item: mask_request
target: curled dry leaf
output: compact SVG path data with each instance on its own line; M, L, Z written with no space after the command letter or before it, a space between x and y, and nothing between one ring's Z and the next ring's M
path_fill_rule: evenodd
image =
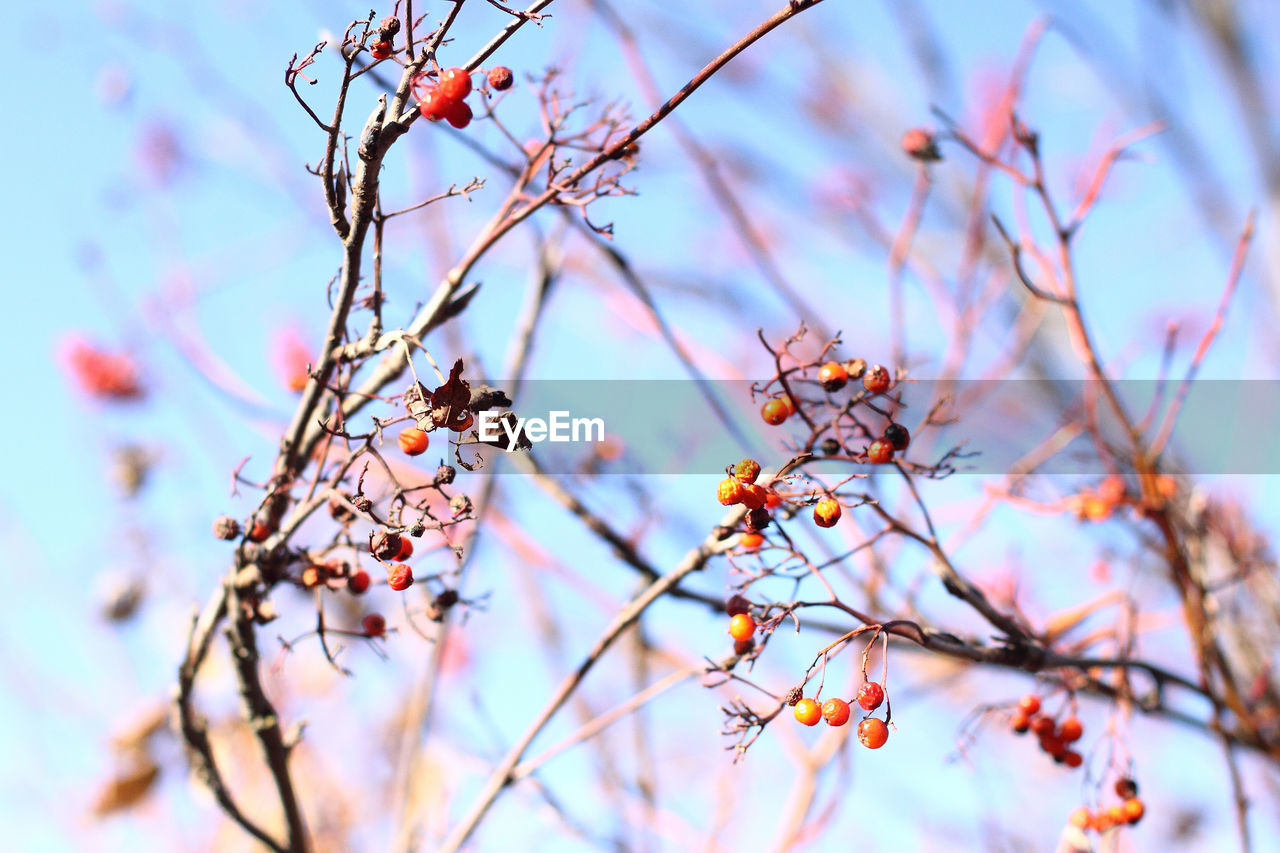
M150 793L160 773L160 767L149 758L144 756L108 781L99 792L94 802L93 813L96 818L104 818L137 805Z

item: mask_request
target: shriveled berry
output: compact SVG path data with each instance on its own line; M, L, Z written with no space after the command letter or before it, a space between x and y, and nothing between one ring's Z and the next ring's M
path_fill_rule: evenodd
M403 591L413 584L414 580L411 568L407 564L398 563L393 565L389 568L387 577L388 585L392 590L399 591Z
M832 498L827 497L820 500L814 505L813 514L814 521L819 527L828 528L833 527L839 520L842 514L842 510L839 502Z
M850 380L856 380L860 379L864 376L867 366L865 359L859 358L854 358L843 363L843 366L846 370Z
M858 705L866 711L874 711L881 705L884 699L884 692L882 686L876 682L870 681L863 684L859 689L857 696Z
M358 569L347 579L347 587L350 592L357 595L363 594L368 589L371 580L369 574L364 569Z
M750 600L739 594L734 594L725 602L725 611L731 617L741 614L748 613L751 605Z
M743 496L744 492L743 485L735 478L731 477L723 480L719 483L717 491L717 498L722 505L729 506L738 504L743 502Z
M387 561L396 560L402 549L402 539L398 534L391 532L384 532L374 540L371 550L374 556L380 560Z
M429 445L429 437L425 431L414 427L403 430L398 437L398 443L401 451L410 456L420 455L426 451Z
M1126 777L1116 781L1114 788L1115 792L1121 799L1128 799L1136 797L1138 793L1138 786L1135 780Z
M877 718L869 718L859 723L857 731L860 742L869 749L878 749L886 743L888 738L888 726L884 721Z
M498 66L489 71L487 77L490 88L497 91L504 91L512 87L514 77L511 69L504 66Z
M371 613L364 616L362 620L362 628L365 636L372 638L384 636L386 628L386 622L384 617L376 613Z
M886 428L883 435L883 439L889 443L895 451L902 451L906 449L910 442L910 434L906 427L896 423L891 423Z
M761 471L761 467L757 461L749 458L745 458L735 465L733 475L740 481L745 484L754 484L756 481Z
M237 520L229 516L223 515L214 520L213 531L215 538L222 540L234 540L241 534L241 528Z
M822 718L822 712L818 702L810 698L805 698L798 701L794 707L794 715L797 721L807 726L815 726Z
M818 373L818 381L827 392L836 392L843 388L847 383L849 377L847 369L841 364L831 360L820 367Z
M445 96L452 101L461 102L472 91L472 82L469 73L460 67L455 67L445 70L440 76L440 87Z
M874 365L867 370L863 377L863 384L867 391L873 394L879 394L888 391L891 385L891 377L888 369L881 365Z
M740 613L735 615L731 618L728 630L733 639L740 642L744 642L752 638L756 629L756 621L747 613Z
M773 518L767 509L760 507L750 510L746 515L745 521L748 527L751 531L756 532L767 528Z
M741 503L749 509L753 510L763 507L766 501L769 492L761 486L753 484L744 484L742 487L742 496Z
M893 460L894 450L890 443L883 439L876 439L870 443L866 451L868 460L871 464L885 464Z
M828 724L835 727L842 726L847 723L850 717L850 707L848 703L841 699L837 698L833 698L826 701L822 707L822 715Z
M820 445L821 452L826 456L834 456L839 454L842 449L838 440L830 437L823 440Z
M733 646L734 654L738 656L742 656L747 654L755 648L754 638L750 638L745 641L735 640Z

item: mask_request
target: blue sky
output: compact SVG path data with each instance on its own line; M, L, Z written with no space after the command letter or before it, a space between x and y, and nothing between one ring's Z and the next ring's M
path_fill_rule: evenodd
M3 141L13 201L4 232L11 331L1 346L8 363L10 473L0 485L9 605L1 622L0 823L15 828L17 849L155 849L156 826L199 848L214 817L168 758L162 800L99 828L77 819L110 765L104 742L119 723L167 693L184 620L224 571L228 550L207 536L212 517L251 508L226 496L232 468L250 455L249 476L261 475L294 402L271 368L272 337L292 325L314 344L327 314L321 291L340 259L313 179L301 167L318 159L323 143L280 81L287 58L363 10L337 3L228 3L196 12L162 3L76 3L16 10L12 71L2 84L13 121ZM981 76L1003 74L1028 24L1053 3L921 3L944 45L956 83L935 92L916 70L888 4L827 2L753 48L727 82L713 81L677 112L735 168L761 176L745 194L788 273L861 351L888 358L883 255L812 200L850 168L884 176L879 202L892 222L910 185L911 167L894 150L903 128L931 122L930 105L966 117ZM1230 256L1206 228L1166 146L1154 138L1118 167L1077 246L1082 297L1103 351L1130 378L1151 378L1159 367L1161 330L1171 318L1186 321L1180 369L1217 303ZM925 693L904 708L893 752L857 753L848 797L861 804L833 824L833 838L858 830L876 847L917 850L954 831L977 844L983 819L1014 820L1040 844L1080 800L1076 781L1028 760L998 732L987 734L975 768L944 762L965 706ZM788 334L796 324L722 227L670 135L660 130L644 141L642 166L630 179L640 195L599 204L599 216L616 222L616 243L655 283L658 300L707 353L707 375L760 377L769 367L752 333ZM1238 221L1259 206L1261 239L1203 377L1275 378L1274 305L1259 274L1274 222L1224 80L1206 67L1204 44L1146 7L1087 3L1129 57L1161 44L1160 84L1202 142ZM443 711L444 725L470 744L514 739L558 672L518 642L529 618L505 591L518 586L519 559L501 545L483 545L475 587L495 593L488 613L476 614L473 665L458 691L477 700ZM612 313L622 289L596 268L565 277L529 371L541 379L684 378L671 352ZM1030 73L1025 114L1042 132L1048 169L1062 198L1080 158L1137 125L1109 76L1059 32L1049 33ZM665 92L680 86L705 60L771 10L768 5L638 3L626 7ZM498 56L522 77L556 62L579 93L643 103L598 22L583 27L578 3L515 38ZM455 200L392 227L387 289L394 318L407 318L502 192L498 179L470 202ZM1151 803L1197 803L1208 812L1205 839L1231 830L1222 764L1211 744L1156 722L1135 723ZM527 237L512 235L509 249L477 270L482 294L461 329L429 341L434 352L454 352L461 337L490 371L501 365L529 277ZM75 392L54 356L69 330L135 354L145 370L149 400L132 408L98 405ZM398 205L481 173L482 164L433 128L416 127L389 162L385 184ZM599 587L621 601L635 583L599 545L525 483L513 482L503 508L577 566L600 562ZM670 565L718 516L705 497L714 477L649 478L665 522L646 544L658 565ZM385 663L364 653L359 678L292 710L315 717L315 735L340 738L350 709L378 713L378 699L422 651L402 643ZM673 777L719 755L717 697L687 685L652 710L651 724L692 757ZM1036 569L1042 527L1012 514L962 553L973 564L1024 560L1039 595L1064 604L1078 591L1070 576ZM769 837L775 816L759 805L785 796L791 771L779 741L766 733L744 767L740 837ZM720 649L722 625L673 604L655 614L648 629L696 658ZM149 486L133 501L119 499L107 475L112 447L139 442L158 460ZM149 601L133 625L109 631L96 616L104 583L142 575ZM549 600L566 613L587 613L563 627L570 659L590 644L603 623L572 587L539 578ZM924 289L908 287L909 344L919 376L936 368L936 321ZM1212 483L1247 502L1262 530L1277 530L1273 478L1239 477ZM222 360L240 401L214 389L174 344L198 340ZM486 849L520 836L535 807L513 795L481 839ZM1054 564L1090 565L1099 549L1131 546L1120 532L1068 538ZM804 104L825 84L848 95L847 124L815 128ZM1274 64L1276 13L1257 2L1243 12L1261 62ZM964 696L970 705L1018 695L1025 680L984 674ZM138 152L170 132L179 153L172 178L160 181ZM571 790L592 777L584 756L570 756L547 769L546 783ZM469 5L458 59L502 18L490 8ZM635 502L608 483L587 492L629 524L643 517ZM944 263L954 247L931 213L919 238ZM626 683L606 673L590 686L598 707L625 696ZM523 82L511 99L510 122L531 131L532 105ZM959 500L981 484L961 477L934 490L940 505ZM311 102L327 105L336 69L322 59ZM799 644L767 669L776 685L809 647ZM1276 842L1274 815L1258 815L1258 839ZM351 114L364 116L376 92L359 86ZM686 819L699 822L707 801L690 799ZM950 149L938 181L965 159ZM566 720L552 727L544 746L572 730ZM476 125L475 138L494 143L494 129ZM481 654L486 639L513 652ZM690 428L673 418L673 441ZM493 710L493 729L474 710Z

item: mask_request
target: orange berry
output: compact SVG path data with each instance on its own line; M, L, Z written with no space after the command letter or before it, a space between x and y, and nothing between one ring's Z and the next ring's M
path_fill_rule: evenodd
M1010 723L1011 728L1017 735L1025 734L1030 728L1030 718L1023 712L1019 710L1013 714Z
M739 613L731 617L728 631L735 641L746 642L752 638L756 629L756 622L748 613Z
M827 392L835 392L844 387L849 378L847 369L838 362L831 361L822 365L818 372L818 381Z
M719 483L717 494L718 500L722 505L729 506L741 503L743 499L743 485L736 479L731 477L723 480Z
M251 542L260 543L266 540L270 535L270 529L265 523L255 520L248 533L247 537Z
M1143 801L1135 796L1126 799L1121 807L1126 822L1130 824L1136 824L1142 819L1145 813L1145 807Z
M763 536L757 533L746 532L739 535L739 545L745 552L753 552L759 549L764 541Z
M840 504L832 498L823 498L814 505L813 514L814 522L820 527L829 528L835 525L843 514Z
M1080 720L1073 715L1064 720L1060 725L1058 729L1058 737L1066 743L1071 743L1081 739L1083 732L1083 726Z
M427 450L429 443L429 438L426 432L415 427L403 430L399 435L398 442L400 449L409 456L419 456Z
M1073 811L1069 817L1068 821L1070 825L1082 830L1089 829L1093 821L1093 816L1088 808L1082 806Z
M794 715L797 721L807 726L813 726L817 724L822 717L822 712L818 703L814 700L809 698L805 698L796 703L794 707Z
M766 502L768 491L761 486L750 484L746 484L742 486L742 494L741 503L749 509L753 510L762 508Z
M1033 717L1041 710L1041 701L1038 695L1034 694L1026 694L1018 700L1018 708L1029 717Z
M771 490L767 490L764 506L765 509L772 510L778 508L782 503L782 499L780 495Z
M867 391L873 394L879 394L888 391L892 384L892 380L888 369L881 365L875 365L868 368L863 377L863 384Z
M1127 822L1127 814L1124 806L1119 804L1108 807L1105 812L1107 821L1111 826L1118 826Z
M309 589L319 586L322 580L321 576L320 567L311 564L302 571L301 579L303 586Z
M392 565L388 570L387 578L389 587L393 590L398 591L402 591L412 585L414 580L411 568L407 565L398 563Z
M858 726L857 732L860 742L869 749L877 749L883 746L887 741L889 732L885 722L877 718L870 718L862 721Z
M754 484L756 481L761 471L761 467L757 461L746 458L737 463L732 474L740 481L745 484Z
M876 439L870 443L866 451L868 460L871 464L885 464L893 460L894 450L892 445L889 441L882 439Z
M379 637L384 635L386 626L385 618L379 614L375 613L365 615L362 621L362 626L365 636L370 637Z
M1084 518L1094 522L1101 522L1106 520L1111 516L1114 506L1096 495L1087 495L1082 497L1081 506L1081 512Z
M837 727L844 725L850 719L850 707L848 703L841 699L837 698L833 698L826 701L822 707L822 716L829 725Z
M761 411L762 418L767 424L776 426L782 424L793 412L785 398L772 398L763 405Z

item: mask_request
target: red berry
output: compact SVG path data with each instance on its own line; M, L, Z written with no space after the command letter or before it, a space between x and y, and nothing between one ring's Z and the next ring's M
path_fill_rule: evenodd
M256 543L260 543L266 540L270 534L270 529L264 522L255 520L247 535L249 540Z
M1025 734L1030 728L1030 720L1024 712L1020 711L1016 711L1012 717L1010 723L1011 728L1017 735Z
M1041 701L1037 694L1026 694L1018 700L1018 708L1029 717L1033 717L1041 710Z
M869 718L859 723L857 732L860 742L869 749L877 749L881 747L887 742L888 734L888 728L885 722L877 718Z
M925 162L940 160L941 157L933 134L922 128L914 128L907 131L902 138L901 145L904 152L911 158Z
M1062 754L1063 763L1070 768L1076 768L1081 766L1083 762L1083 758L1081 754L1073 750L1068 749Z
M1066 743L1071 743L1081 739L1083 732L1083 726L1080 720L1073 716L1064 720L1060 725L1057 733L1059 738Z
M388 40L381 40L373 42L370 48L370 54L377 60L383 60L388 58L392 55L393 51L392 43Z
M879 683L871 681L863 684L858 691L857 700L860 707L867 711L873 711L881 705L884 699L884 692L882 687Z
M908 430L903 425L892 423L886 427L882 438L889 443L895 451L903 451L908 447L910 440L910 435Z
M833 360L822 365L818 372L818 381L827 392L836 392L843 388L848 380L848 370L841 364Z
M1052 718L1042 716L1032 718L1031 727L1034 733L1041 737L1052 736L1055 728Z
M449 124L455 128L460 129L465 128L471 122L473 115L471 107L464 101L454 101L447 111L445 117Z
M1040 736L1039 742L1042 750L1057 760L1065 760L1067 749L1066 745L1054 734Z
M421 91L418 108L423 117L430 121L439 121L444 119L453 103L443 93L438 86L431 84Z
M1123 799L1128 799L1136 797L1138 792L1138 787L1136 781L1130 778L1120 778L1115 784L1114 789L1117 795Z
M472 91L472 83L470 75L463 69L459 67L455 67L445 70L440 77L440 86L446 97L450 100L458 102L462 101Z
M819 527L828 528L833 527L839 520L842 514L842 509L838 501L828 497L820 500L814 505L813 514L814 521Z
M867 369L863 377L863 383L866 390L873 394L879 394L888 391L891 385L891 379L888 369L881 365L875 365Z
M740 613L735 615L730 619L730 623L728 631L735 641L746 642L752 638L756 629L756 624L754 619L747 613Z
M388 570L387 578L389 587L393 590L398 591L402 591L412 585L414 580L411 568L407 565L398 563L391 566Z
M871 442L867 449L867 457L869 462L873 464L885 464L892 461L894 452L892 445L887 441L882 439L878 439Z
M385 633L386 625L385 618L379 614L375 613L365 615L362 621L362 626L365 636L370 637L380 637Z
M411 540L406 536L400 536L400 548L398 554L391 558L398 561L404 561L411 558L414 551L414 547Z
M736 479L731 477L722 480L718 486L717 495L719 501L722 505L729 506L743 502L743 485Z
M763 419L767 424L775 426L782 424L789 417L792 412L791 408L784 398L772 398L765 403L760 411Z
M756 481L761 471L759 463L752 459L747 458L740 461L734 468L733 475L740 481L745 484L754 484Z
M794 715L796 720L807 726L815 726L822 717L822 712L818 703L814 700L809 698L805 698L796 703L794 707Z
M504 66L499 66L492 69L488 72L488 83L491 88L497 91L503 91L509 89L513 83L513 75L511 69Z
M356 595L363 594L368 588L370 584L370 576L365 570L359 569L348 578L347 585L349 591Z
M420 455L427 450L429 443L429 437L426 432L415 427L407 429L401 432L398 438L399 448L406 454L412 456Z
M841 699L837 698L833 698L826 701L822 707L822 716L829 725L837 727L842 726L847 723L850 717L850 707L848 703Z

